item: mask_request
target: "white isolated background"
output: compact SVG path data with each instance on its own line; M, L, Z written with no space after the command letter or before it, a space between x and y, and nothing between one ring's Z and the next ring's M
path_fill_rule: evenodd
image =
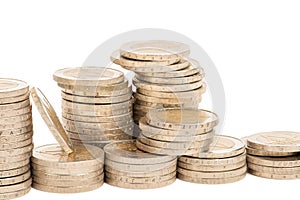
M299 93L300 79L300 61L299 57L300 47L300 14L298 1L264 1L260 0L244 1L238 0L218 1L214 0L206 1L159 1L155 0L147 1L114 1L78 1L74 0L66 1L57 0L47 1L13 1L0 1L0 76L18 78L26 81L34 86L38 86L46 93L56 109L60 112L60 90L52 79L53 72L59 68L80 66L94 49L104 41L117 34L127 31L140 28L161 28L173 30L185 35L198 43L209 55L217 67L224 84L227 102L225 123L223 129L223 133L237 137L241 137L261 131L284 130L300 131L300 97ZM66 195L50 194L34 190L21 199L61 199L65 200L94 199L181 199L191 198L196 199L239 199L244 198L285 199L295 197L298 193L300 180L284 181L278 181L259 178L248 175L243 181L226 185L200 185L188 183L177 180L175 184L161 189L151 190L129 190L117 188L106 185L96 191L80 194ZM34 141L36 146L56 142L40 118L35 112L34 118L35 132Z

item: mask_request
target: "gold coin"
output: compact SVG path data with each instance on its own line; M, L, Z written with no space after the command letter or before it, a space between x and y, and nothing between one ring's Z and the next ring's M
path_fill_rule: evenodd
M9 98L19 96L24 94L28 92L29 88L28 84L20 80L13 79L9 79L1 78L0 81L0 98Z
M17 122L19 123L15 123L11 122L11 124L0 124L0 130L2 131L6 131L14 129L18 129L32 125L32 119L28 119L28 120Z
M283 152L299 152L300 150L300 133L296 132L282 131L276 131L272 132L268 132L260 133L247 137L247 145L252 148L257 149L268 151Z
M47 125L49 129L57 141L61 146L66 153L72 153L73 149L72 144L67 134L59 120L52 106L40 89L36 88L32 88L31 91L31 95L34 102L43 119Z
M202 75L198 73L198 74L193 75L184 77L173 78L171 79L155 77L150 77L141 75L137 75L135 76L138 80L155 84L171 84L169 85L187 84L197 82L202 80L203 79L203 75Z
M32 154L31 152L28 152L23 154L12 156L14 157L0 157L0 164L16 162L18 162L26 159L30 159L30 158Z
M0 130L0 135L4 137L10 136L13 137L21 135L26 133L34 131L33 130L33 126L31 122L28 126L25 126L20 128L12 129L4 130Z
M183 57L189 55L190 51L190 49L188 45L181 43L172 41L160 40L148 40L146 41L136 41L130 42L123 44L120 48L120 55L127 58L139 60L170 60Z
M30 165L28 164L26 165L25 165L19 168L8 170L0 171L0 178L4 178L13 177L23 174L30 170Z
M33 176L36 177L43 178L49 180L55 181L56 180L73 181L78 181L82 179L87 179L97 177L103 174L103 169L101 170L99 170L91 172L85 173L81 173L74 175L65 175L53 174L45 173L44 171L34 170L32 172Z
M29 93L24 94L19 96L14 97L10 97L0 98L0 104L9 104L23 101L27 99L29 99Z
M223 178L208 179L204 178L199 178L183 175L179 173L177 175L178 179L189 182L201 184L226 184L236 182L241 180L246 177L246 173L235 177Z
M0 117L3 118L1 117L6 118L13 117L26 114L31 113L32 109L32 107L30 104L29 106L19 109L7 111L1 111L0 109Z
M215 172L220 172L234 170L240 168L241 168L246 165L246 160L244 160L237 163L232 164L220 165L204 165L190 164L179 161L177 166L183 169L195 171L208 172L212 173Z
M1 186L1 193L0 193L1 195L7 193L11 193L22 190L29 188L32 182L32 179L29 179L25 181L17 184L5 186Z
M46 192L55 193L79 193L91 191L97 189L103 185L103 181L99 181L98 183L90 185L85 185L74 187L57 187L44 185L33 182L32 187L35 189Z
M27 194L31 189L30 185L29 187L16 191L7 193L0 193L0 199L6 200L9 199L13 199L21 197Z
M27 172L21 175L18 175L14 177L7 177L9 178L0 179L0 187L7 185L11 185L16 184L23 182L27 180L31 177L31 173L32 172L28 171Z
M17 135L1 136L0 138L0 142L3 143L9 143L9 144L11 143L24 141L29 139L32 138L33 134L33 131L31 131L29 132L18 135ZM0 145L1 147L1 143Z
M179 129L184 130L188 130L202 128L207 128L216 126L218 123L218 116L214 113L206 110L190 109L168 108L164 109L161 109L151 110L147 113L146 122L150 125L162 128L174 130L178 130Z
M8 117L9 118L4 118L4 117L0 119L0 123L3 124L10 124L17 123L22 121L31 120L32 116L31 112L26 114L16 116Z
M295 156L281 157L269 157L255 156L247 155L247 162L248 162L259 165L274 167L300 167L300 157L299 155Z
M9 157L18 155L26 153L31 152L33 148L33 144L31 144L20 148L14 149L4 150L0 150L0 157L7 157L5 156Z
M131 140L127 141L123 141L111 143L104 147L105 155L106 153L106 158L113 161L121 163L133 164L137 165L140 164L151 164L164 163L169 162L175 159L175 157L171 156L163 156L155 155L143 152L138 150L136 146L135 141Z
M14 149L16 149L27 146L31 144L32 144L32 138L29 138L29 139L22 141L20 141L16 143L4 143L0 144L0 151Z
M300 178L300 174L292 174L284 175L286 174L281 175L283 174L278 174L262 172L257 171L250 169L249 168L248 173L249 173L255 176L261 177L264 178L280 180L287 180L298 179Z
M24 101L15 103L0 105L0 111L3 112L15 110L21 109L26 107L30 106L30 101L31 100L27 99Z
M104 153L102 149L92 146L73 146L74 151L70 154L64 152L62 148L58 145L53 145L47 145L36 148L33 152L32 161L37 164L49 167L51 166L56 167L63 168L82 167L82 168L95 165L100 165L104 163Z
M75 85L90 86L94 86L106 84L115 84L120 83L124 81L124 76L123 72L113 69L102 67L79 67L75 68L67 68L56 71L53 76L54 80L59 83L66 84Z
M176 181L176 177L175 177L171 179L163 182L157 183L152 183L140 184L126 183L117 181L112 179L106 178L105 179L106 183L110 185L123 188L134 189L152 189L164 187L169 185L175 182Z
M29 164L30 162L30 158L28 158L17 162L13 162L0 164L0 171L9 170L20 168L24 166Z

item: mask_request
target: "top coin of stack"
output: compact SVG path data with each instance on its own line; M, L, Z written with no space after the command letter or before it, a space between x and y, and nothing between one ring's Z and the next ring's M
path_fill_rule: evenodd
M268 132L258 133L248 137L244 139L247 145L247 160L249 171L253 175L265 178L276 179L300 179L300 159L299 155L300 149L300 133L296 132L282 131L275 131L273 132Z
M216 114L212 112L204 110L194 109L166 108L162 109L153 109L148 112L145 118L140 119L140 124L141 134L138 138L136 143L137 147L143 151L156 154L169 155L190 155L207 150L214 136L214 128L218 122L218 118Z
M54 79L62 89L62 98L63 120L65 128L67 131L74 144L78 144L83 143L96 145L102 148L110 141L129 139L132 139L133 130L132 107L132 90L122 72L110 68L92 67L81 67L77 68L68 68L59 70L54 73Z
M139 123L139 119L143 117L150 109L154 107L158 108L169 107L198 108L199 104L201 101L201 96L205 91L205 85L203 82L204 74L203 70L195 60L189 59L190 49L188 45L182 43L171 41L152 40L148 41L140 41L130 42L122 45L118 51L114 52L111 56L112 61L117 64L128 70L134 71L136 74L133 80L133 82L137 89L134 95L135 99L134 108L134 119L136 123Z
M244 142L239 139L227 136L215 136L213 143L212 142L209 149L207 152L199 153L193 156L180 156L178 163L177 175L179 179L186 181L195 183L208 184L222 184L234 182L243 179L245 176L247 171L246 160L246 154Z
M30 159L33 147L32 140L33 133L32 116L32 111L29 96L29 86L23 81L12 79L2 79L1 77L0 82L0 159L0 199L10 199L22 196L28 193L31 187Z
M138 150L135 144L135 141L121 141L117 142L114 142L105 146L104 149L106 155L105 162L105 168L106 182L111 185L124 188L137 189L148 189L157 188L161 187L166 186L172 183L176 180L176 172L177 158L173 156L163 156L155 155L143 152Z

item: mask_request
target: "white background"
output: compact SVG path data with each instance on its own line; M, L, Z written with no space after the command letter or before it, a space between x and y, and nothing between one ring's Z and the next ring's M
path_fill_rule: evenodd
M242 137L256 132L276 130L300 130L299 104L300 100L299 90L300 82L300 63L299 54L300 50L299 5L296 1L264 1L260 0L244 1L239 0L235 1L164 1L160 0L142 1L99 1L69 1L53 0L46 3L39 1L16 1L0 1L0 76L19 78L43 89L56 109L60 111L60 95L59 90L52 78L52 74L56 69L73 66L80 66L91 52L102 42L119 33L139 28L161 28L173 30L183 34L195 41L209 54L217 67L224 84L227 101L227 107L226 118L222 133L238 137ZM213 198L231 199L252 198L259 198L278 199L295 197L298 193L300 180L288 181L277 181L258 178L248 175L244 180L233 184L216 186L191 184L179 181L168 187L156 190L136 191L116 188L106 185L95 191L87 193L72 195L60 195L44 193L34 190L23 199L112 199L122 198L131 199L156 199L160 198L187 199L190 194L196 199ZM54 142L53 138L39 117L35 114L35 146Z

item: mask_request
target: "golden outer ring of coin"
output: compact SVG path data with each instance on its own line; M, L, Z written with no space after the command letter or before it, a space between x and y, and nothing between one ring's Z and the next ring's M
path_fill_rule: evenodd
M24 108L28 106L30 106L30 100L28 99L26 100L21 102L9 104L0 105L0 111L2 112L6 112L6 111L8 112L14 110L16 110Z
M203 184L227 184L239 181L245 178L246 174L247 173L234 177L233 177L222 179L215 179L197 178L188 176L178 173L177 176L177 178L183 181L194 183Z
M248 162L247 165L248 165L248 169L250 169L254 171L265 173L280 175L292 175L299 174L300 176L300 167L283 167L285 168L279 167L272 167L259 165Z
M122 163L113 161L108 159L105 159L105 166L108 166L116 170L123 171L121 170L132 172L150 172L154 171L161 170L168 167L176 164L177 163L177 159L172 160L174 161L169 161L164 163L146 164L145 165L135 164Z
M104 181L104 174L102 173L101 175L87 179L71 180L50 180L46 178L42 177L37 177L33 176L33 182L39 184L46 185L44 186L59 187L77 187L87 185L91 185L99 183L100 181Z
M184 77L172 78L168 79L166 78L150 77L136 74L135 76L137 79L138 80L154 84L166 84L170 85L187 84L196 82L201 81L202 81L204 77L200 74L199 73L194 75Z
M83 173L76 175L66 175L52 174L46 173L43 171L33 170L32 173L33 176L46 179L49 180L54 180L52 181L58 180L71 181L75 181L83 179L87 179L99 176L104 172L103 170L99 170L87 173Z
M276 131L272 132L268 132L260 133L247 137L247 145L252 148L257 149L268 151L281 152L299 152L300 150L300 133L296 132L282 131ZM278 141L276 141L272 143L272 141L269 143L262 140L269 136L273 135L274 138L276 134L276 140L278 140L278 137L285 137L290 135L290 136L293 140L288 143L287 142L288 138L282 138L284 139L283 144L278 143Z
M133 126L129 126L115 129L108 129L102 130L98 129L77 129L79 128L74 129L70 127L67 126L65 127L67 131L73 132L86 135L103 134L115 134L126 133L126 134L130 132L130 133L132 132L134 127Z
M284 173L284 175L272 173L261 172L250 169L249 168L248 173L249 173L255 176L257 176L263 178L273 179L278 180L287 180L298 179L300 178L300 174L295 174L285 175Z
M11 193L25 189L29 188L32 182L32 179L31 178L23 182L17 184L5 186L1 186L1 189L2 193Z
M176 181L176 177L173 178L167 181L158 183L154 183L148 184L150 183L142 184L137 184L127 183L121 182L107 178L105 178L106 183L110 185L122 188L133 189L152 189L164 187L169 185L175 182Z
M132 135L128 135L124 133L122 134L116 134L98 135L93 136L78 134L69 132L69 135L71 139L78 140L83 142L87 142L92 143L98 141L104 141L121 140L128 140L132 138Z
M0 142L3 143L12 143L24 141L29 139L32 138L33 134L33 131L28 132L23 134L18 135L6 136L1 136L0 138Z
M30 158L28 158L26 159L21 161L15 162L6 163L0 164L0 171L9 170L20 168L24 166L29 164L30 162Z
M32 119L28 119L28 120L17 122L19 123L9 124L0 124L0 130L3 131L15 129L19 129L23 127L25 127L31 125L32 125Z
M27 152L27 153L16 155L12 157L0 157L0 162L1 164L8 163L12 163L24 160L26 159L30 159L30 158L32 154L31 152Z
M34 102L44 121L48 127L50 131L57 141L61 146L66 153L72 153L73 149L72 144L67 134L59 120L54 109L50 103L42 92L42 91L37 88L32 88L31 91L31 95Z
M30 164L26 165L22 167L14 169L2 171L0 171L0 177L1 179L17 176L23 174L29 170L30 170L30 165L28 165Z
M246 160L246 152L245 152L240 155L232 157L227 158L213 159L206 159L194 157L182 156L178 158L178 161L189 164L194 165L207 165L211 166L220 165L229 165L238 163Z
M232 164L220 165L200 165L184 163L180 161L178 161L178 167L184 169L194 171L207 172L212 173L216 172L217 173L227 171L235 170L241 168L246 165L246 160L243 160L243 161L236 163Z
M20 141L16 143L4 143L0 144L0 151L8 150L12 149L16 149L27 146L31 144L32 144L32 138L29 138L29 139L22 141Z
M6 137L12 136L11 137L20 135L33 131L33 127L32 122L30 125L19 128L7 130L2 130L0 131L1 135L1 136Z
M164 182L169 180L175 177L176 177L176 171L172 172L172 173L159 176L153 177L135 177L125 176L121 176L117 174L113 174L108 172L105 173L106 178L116 181L124 183L137 184L151 184Z
M61 92L61 95L64 100L80 103L97 104L102 104L115 103L119 103L127 101L131 99L132 95L131 93L125 94L126 95L121 95L109 97L88 97L71 95L63 92Z
M85 122L74 121L63 118L62 119L62 120L65 126L76 127L91 129L96 129L101 128L105 129L108 128L110 129L115 128L122 127L134 124L132 119L127 121L112 122L104 123Z
M0 155L2 156L6 156L11 157L9 156L14 156L26 153L31 152L33 148L33 144L30 144L30 145L15 149L4 150L0 150Z
M105 84L116 84L124 81L124 75L121 71L109 68L101 67L78 67L76 68L67 68L58 70L53 74L53 78L56 82L64 84L76 85L91 86L95 86ZM80 75L80 77L77 76Z
M14 116L6 118L0 118L0 123L3 124L11 124L20 122L32 119L32 114L30 113L25 114L16 116Z
M157 40L149 40L145 41L136 41L128 42L120 46L120 55L125 57L128 58L139 60L168 60L180 57L189 55L190 54L190 50L189 46L183 43L173 41Z
M247 155L247 162L253 163L254 164L266 166L273 167L300 167L300 157L299 155L295 156L281 157L265 157L257 156Z
M67 93L71 95L83 96L88 97L107 97L123 95L130 93L132 93L132 86L128 86L123 89L113 90L100 90L96 89L92 90L84 89L86 90L78 90L77 88L69 89L63 89L62 87L62 92Z
M1 111L0 109L0 117L3 118L15 117L16 116L27 114L32 112L32 106L30 105L24 108L13 110L8 111L10 112L6 111Z
M149 172L129 172L125 170L121 171L114 169L108 166L105 166L105 171L110 173L119 175L120 176L125 176L141 178L149 177L160 176L165 174L169 174L177 170L177 165L175 164L172 166L170 166L163 169Z
M0 104L9 104L23 101L27 99L29 99L29 93L24 94L19 96L14 97L10 97L0 98Z
M149 96L161 98L181 98L192 99L201 95L206 92L206 84L203 84L202 86L196 89L188 91L182 92L171 93L169 92L161 92L151 91L139 88L137 88L137 93L143 94Z
M108 117L89 116L85 116L69 114L64 112L62 113L62 117L73 121L88 122L101 123L116 122L124 120L128 120L132 119L132 112L126 113L125 114Z
M0 194L0 199L5 199L5 200L9 199L13 199L21 197L27 194L31 190L31 186L28 187L17 191L6 193Z
M99 181L98 183L90 185L86 185L78 187L58 187L48 186L40 184L33 182L32 187L35 189L46 192L53 193L61 193L65 194L70 193L79 193L86 192L98 189L99 188L103 185L104 181Z
M247 167L245 164L243 167L229 171L213 172L209 172L197 171L189 170L182 168L179 167L177 170L178 173L184 175L196 178L201 178L214 179L218 178L222 179L234 177L239 176L246 173L247 171Z
M0 93L0 98L7 98L16 97L24 94L28 92L29 88L28 84L25 82L20 80L14 79L12 79L0 78L0 86L1 84ZM2 88L5 86L6 86L6 88Z
M126 141L121 141L112 143L105 146L104 149L106 155L106 159L108 159L115 162L123 163L136 165L153 164L165 163L173 161L176 157L168 156L162 156L150 154L142 152L135 152L137 151L134 140L130 140ZM121 145L128 146L129 149L123 149L119 146Z
M1 179L0 183L0 187L7 185L12 185L17 184L29 179L31 177L31 173L30 170L25 173L20 175L18 175L14 177L10 177L3 179Z

